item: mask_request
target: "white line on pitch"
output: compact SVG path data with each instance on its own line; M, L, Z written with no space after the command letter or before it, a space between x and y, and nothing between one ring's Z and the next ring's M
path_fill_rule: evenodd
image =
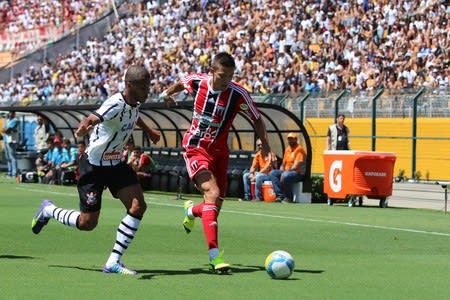
M387 230L407 232L413 233L426 234L440 236L446 236L450 237L450 233L439 232L431 231L419 230L408 228L393 227L376 225L364 224L349 222L345 222L329 220L317 219L298 217L292 217L252 212L236 211L224 209L223 208L222 212L230 213L253 216L272 218L304 221L311 222L334 224L376 229L380 229ZM71 196L78 197L78 194L72 193L67 193L51 191L36 189L28 189L17 187L18 189L30 192L40 192L49 194L58 195ZM177 207L181 207L181 204L174 204L146 201L146 202L150 204L162 206ZM157 197L150 197L147 195L145 195L147 199L157 200ZM106 199L114 199L107 195Z

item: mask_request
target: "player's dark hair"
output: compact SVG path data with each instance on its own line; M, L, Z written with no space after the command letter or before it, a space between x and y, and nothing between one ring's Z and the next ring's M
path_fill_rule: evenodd
M144 66L132 65L127 70L125 76L125 81L128 82L136 82L149 81L150 79L150 75L146 68Z
M221 66L229 68L235 68L236 66L234 59L229 53L223 52L221 52L216 55L215 56L212 63L212 68L214 69L218 67L219 66Z

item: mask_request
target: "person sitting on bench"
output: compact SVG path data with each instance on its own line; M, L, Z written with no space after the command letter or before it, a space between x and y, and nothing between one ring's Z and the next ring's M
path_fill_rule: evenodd
M292 187L295 182L303 181L304 177L304 173L302 169L303 163L306 158L306 153L303 147L298 143L296 134L291 132L287 136L289 147L286 148L280 169L275 169L270 172L270 176L275 193L277 197L276 202L293 203L293 198Z

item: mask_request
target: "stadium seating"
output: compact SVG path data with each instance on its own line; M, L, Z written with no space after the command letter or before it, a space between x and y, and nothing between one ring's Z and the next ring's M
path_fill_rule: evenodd
M73 70L73 65L82 66L84 72L96 72L90 76L97 80L74 80L69 83L56 80L51 82L53 88L63 83L65 94L61 95L55 92L44 97L43 89L46 75L34 76L36 87L32 92L32 99L46 102L53 98L76 98L78 89L88 89L90 93L87 98L99 98L99 94L106 89L109 95L120 87L123 73L123 57L131 57L130 63L143 61L147 66L152 66L153 79L150 93L158 94L182 75L192 71L207 72L207 65L199 61L210 61L216 52L229 49L237 58L236 80L241 82L250 92L259 94L278 93L281 89L286 94L304 92L306 83L310 80L318 86L321 92L344 89L362 91L371 89L401 87L402 77L409 76L403 66L411 65L415 73L409 87L449 88L449 53L438 45L448 45L448 37L439 33L449 31L449 22L441 22L437 15L447 16L445 3L436 6L433 1L411 3L408 13L398 14L389 18L379 12L391 8L403 12L402 2L388 3L369 2L362 13L363 6L359 1L341 2L321 6L309 1L294 1L296 9L291 11L281 2L249 4L249 8L242 12L244 19L255 19L256 23L234 24L236 36L232 36L227 30L219 30L217 39L210 39L203 31L207 32L219 19L215 13L220 7L210 1L202 8L194 2L174 1L176 5L169 5L165 2L140 10L140 15L126 8L119 22L130 26L122 26L120 31L115 23L106 37L97 37L88 41L88 45L61 55L58 60L50 63L50 74L61 73L59 78L78 77L78 71ZM411 31L412 26L425 26L413 16L428 18L432 27L431 34L427 39L434 40L433 45L419 45ZM13 86L26 84L30 77L26 74L21 74L22 80L14 80L11 86L5 83L0 88L9 99L20 102L27 96L22 93L23 89ZM167 18L164 29L156 24L148 25L148 20L163 19L169 15L179 15L183 10L192 12L185 18ZM286 19L279 17L288 14L293 15L289 20L292 25L290 46L286 48ZM189 38L197 42L190 47L178 47L183 38L181 31L189 32ZM233 7L220 9L222 18L233 19ZM99 75L104 71L115 80L99 80ZM176 67L166 68L174 63L174 53L181 53ZM200 31L189 30L192 22L199 24ZM200 14L213 15L213 18L194 19ZM136 42L144 47L129 47ZM373 34L381 29L379 38ZM246 64L252 64L252 68L242 67ZM393 83L387 80L393 74ZM321 21L316 21L319 15L323 17ZM256 7L265 9L252 9L252 4ZM80 1L87 5L91 1ZM19 91L13 98L14 90ZM385 27L375 27L375 23ZM80 60L74 65L75 58ZM40 70L45 70L39 66L35 67ZM157 33L150 35L151 30ZM375 22L367 22L371 18ZM280 59L281 55L288 59Z
M105 1L90 1L86 0L70 1L41 0L37 6L35 1L25 0L19 1L1 1L0 6L0 46L0 52L12 54L18 58L23 54L34 51L39 48L62 37L67 34L82 26L93 22L104 14L110 6ZM63 11L64 17L60 12ZM0 66L2 66L1 61L0 57Z

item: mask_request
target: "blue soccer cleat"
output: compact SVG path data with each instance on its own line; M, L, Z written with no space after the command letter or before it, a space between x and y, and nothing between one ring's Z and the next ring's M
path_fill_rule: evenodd
M127 268L124 264L119 261L120 262L114 263L114 264L110 266L106 266L103 268L103 272L106 273L113 273L125 275L137 275L137 272L133 270Z

